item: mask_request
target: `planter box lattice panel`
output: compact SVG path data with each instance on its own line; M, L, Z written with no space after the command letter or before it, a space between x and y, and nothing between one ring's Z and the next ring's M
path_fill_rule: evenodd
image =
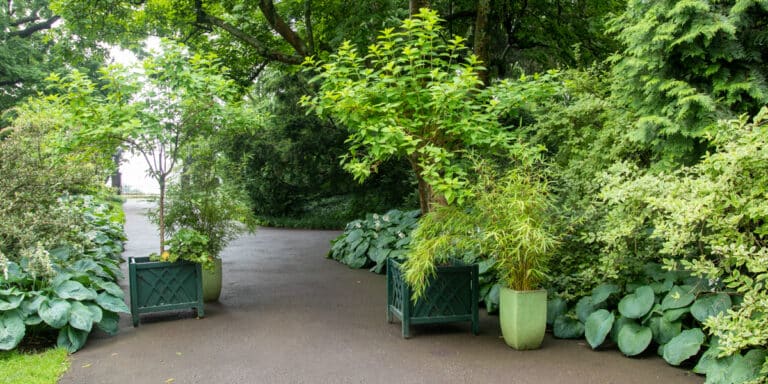
M134 327L139 325L140 314L173 310L196 309L198 317L204 317L202 286L202 272L200 264L182 261L172 263L150 261L148 257L135 257L129 259L129 269L131 312Z
M479 315L478 311L479 293L479 284L478 280L479 272L477 265L458 265L437 267L436 275L431 279L423 297L415 302L411 300L412 290L402 277L401 266L397 261L389 258L387 266L387 321L391 323L394 317L400 319L402 326L402 335L405 339L410 337L410 325L469 321L472 325L472 331L476 336L479 332Z

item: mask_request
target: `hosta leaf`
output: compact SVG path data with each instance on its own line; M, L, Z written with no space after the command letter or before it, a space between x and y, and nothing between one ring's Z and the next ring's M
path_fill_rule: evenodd
M60 299L55 299L51 300L46 300L40 303L38 313L45 323L56 329L63 327L69 320L69 313L71 305L68 301Z
M636 289L635 292L626 296L619 302L618 309L622 316L634 319L640 318L647 314L653 306L654 302L654 294L653 289L649 286L641 286Z
M117 313L109 311L104 311L102 318L97 324L98 327L105 332L111 335L117 334L119 327L119 316Z
M93 316L91 312L85 305L80 302L74 301L71 305L69 321L69 325L77 329L85 331L90 333L93 323Z
M654 340L659 344L665 344L675 337L681 333L682 327L682 322L678 321L669 321L664 317L659 317L657 324L658 324L657 333L654 333Z
M704 352L696 365L692 370L693 372L704 375L710 376L710 371L718 370L717 365L723 363L725 359L718 359L719 350L718 345L718 337L711 337L709 348ZM722 368L723 373L726 368Z
M35 314L33 315L27 315L25 319L24 318L24 323L27 325L37 325L43 323L42 319L39 315Z
M661 305L663 310L683 308L691 304L695 299L695 295L691 293L683 287L675 286L670 290L664 298Z
M626 318L622 316L616 316L615 320L612 327L610 334L611 339L616 343L618 343L618 336L619 332L623 326L629 323L634 323L634 320Z
M87 300L95 300L97 295L95 291L84 286L80 282L72 280L68 280L55 287L55 291L58 296L65 299L72 299L80 301Z
M701 346L705 339L705 336L699 327L693 329L685 330L675 337L673 338L666 344L663 357L669 364L677 366L678 365L687 359L697 354Z
M21 304L24 299L24 294L19 292L18 293L14 292L13 294L9 295L0 295L0 311L9 311L18 308Z
M690 309L694 318L703 323L709 317L714 316L731 308L732 302L729 295L724 293L719 293L717 294L705 295L698 298L693 304Z
M67 349L68 352L73 353L82 348L88 338L89 332L84 331L76 329L70 326L66 326L61 328L57 339L57 344L59 347Z
M682 308L672 309L664 311L663 317L668 321L672 322L677 321L684 315L690 311L690 307L684 307Z
M726 375L726 377L734 383L742 383L751 381L761 377L760 371L768 356L768 352L766 350L758 349L752 349L743 356L739 355L735 355L732 363L728 368Z
M96 303L106 310L119 313L130 313L129 309L125 303L122 298L116 297L105 292L101 292L96 299Z
M559 297L555 297L547 302L547 325L552 325L557 317L565 313L567 309L566 301Z
M612 284L601 284L592 290L592 295L591 293L593 303L597 304L601 303L605 301L613 294L620 292L620 288L616 285Z
M25 334L26 328L24 321L23 316L19 310L8 311L0 312L0 350L10 350L16 347L23 338Z
M594 349L603 343L606 337L610 333L615 319L613 314L604 309L600 309L590 315L585 324L585 336L590 346Z
M652 341L652 332L650 328L638 325L638 323L626 323L620 330L618 336L618 346L621 352L628 356L634 356L639 354L646 350Z
M30 292L22 303L20 308L27 316L32 315L38 313L40 304L47 299L46 297L41 295L35 295Z
M577 315L579 319L582 323L585 323L590 314L594 312L599 309L602 309L606 307L606 303L604 301L599 303L594 303L592 296L585 296L580 299L577 303L575 309Z
M581 338L584 334L584 326L581 322L566 315L561 315L554 320L553 329L553 335L558 338L569 339L576 339Z
M104 290L111 295L122 298L124 298L124 293L122 289L116 283L109 281L100 280L95 282L98 287Z

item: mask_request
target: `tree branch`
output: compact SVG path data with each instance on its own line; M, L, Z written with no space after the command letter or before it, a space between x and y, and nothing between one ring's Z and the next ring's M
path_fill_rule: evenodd
M312 9L311 0L305 0L305 14L306 36L308 44L308 55L304 55L306 56L314 54L315 50L314 46L314 42L313 29L311 19L311 13Z
M39 17L37 14L38 11L34 11L30 16L24 17L17 20L14 20L9 23L10 26L17 27L23 24L24 24L35 21L39 19Z
M304 42L277 13L272 0L259 0L259 6L268 23L276 32L282 36L284 40L290 44L298 55L304 57L308 55L308 51Z
M288 64L301 64L303 61L303 56L285 54L281 52L272 51L267 48L263 43L234 26L219 18L205 13L202 9L201 1L196 1L197 11L197 22L201 24L209 24L222 29L226 31L236 38L240 40L255 49L259 55L271 61L277 61Z
M26 28L21 30L9 32L9 36L18 36L23 38L28 37L36 32L43 30L50 29L54 23L60 19L60 16L56 15L47 20L39 23L33 24Z

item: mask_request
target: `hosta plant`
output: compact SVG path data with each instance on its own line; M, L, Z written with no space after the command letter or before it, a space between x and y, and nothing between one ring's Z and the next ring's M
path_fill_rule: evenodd
M403 260L411 239L411 233L417 225L420 211L407 211L391 210L384 214L368 214L365 219L352 221L346 225L344 233L332 241L332 246L328 257L341 262L352 268L359 268L370 267L375 273L382 273L388 257Z

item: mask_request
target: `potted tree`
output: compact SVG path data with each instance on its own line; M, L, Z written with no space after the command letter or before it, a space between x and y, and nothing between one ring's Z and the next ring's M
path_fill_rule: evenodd
M169 190L164 223L166 232L173 235L192 230L204 236L207 240L203 247L208 260L202 271L203 300L207 302L219 300L222 287L222 262L220 254L228 243L244 231L255 231L256 223L247 196L237 183L236 172L232 172L232 165L215 151L219 146L212 142L213 138L200 138L195 144L188 147L186 152L187 158L180 175L179 182L173 185Z

